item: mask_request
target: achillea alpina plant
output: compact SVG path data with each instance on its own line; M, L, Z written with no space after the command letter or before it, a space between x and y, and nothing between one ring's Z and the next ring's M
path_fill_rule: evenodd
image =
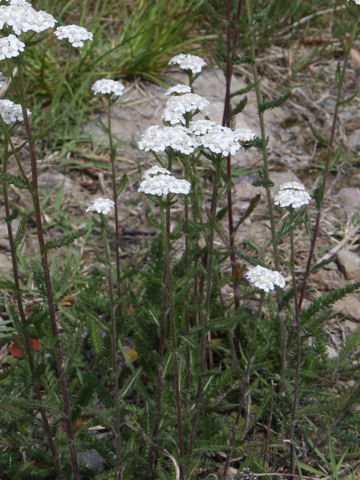
M245 461L259 475L295 475L313 467L300 462L296 454L312 462L312 451L319 453L327 427L337 440L358 442L354 434L357 412L351 412L360 392L356 359L348 354L357 348L360 332L355 331L335 362L328 357L321 324L332 316L331 304L360 287L358 282L318 295L314 287L305 298L312 276L321 263L313 264L327 182L342 149L335 149L338 109L346 106L342 93L348 59L358 31L358 21L344 41L345 60L335 73L337 95L331 136L319 136L324 148L324 165L317 188L309 190L300 182L288 182L275 189L272 180L272 144L268 142L264 112L282 106L289 94L267 100L258 69L258 43L269 13L281 7L276 1L259 12L259 3L228 0L215 25L226 26L216 57L225 73L223 124L197 117L210 103L206 96L197 95L195 82L207 65L203 58L182 52L168 61L172 68L184 71L188 81L164 89L164 108L160 123L137 132L142 162L137 164L126 154L130 172L119 174L119 144L112 130L113 107L127 91L119 76L127 78L121 64L113 71L114 80L96 73L97 64L103 66L108 54L101 44L101 56L92 58L98 51L101 27L94 34L76 24L57 27L56 18L23 0L12 0L0 6L0 55L7 78L0 74L0 87L6 98L0 99L1 144L3 149L0 176L6 228L13 272L0 277L0 340L11 345L7 355L1 347L0 444L0 469L3 480L36 478L79 479L95 480L107 477L125 480L136 478L189 480L214 476L228 480L230 466L238 469L238 477ZM26 89L30 72L53 99L46 104L47 119L63 101L70 114L76 116L75 103L86 103L71 81L78 75L91 98L90 105L106 105L107 119L99 122L108 138L105 148L92 147L90 154L73 135L80 161L66 154L66 165L74 175L91 173L94 183L81 182L81 195L64 197L65 184L54 197L39 191L39 166L49 171L62 165L63 151L39 162L36 147L43 134L37 130L39 104ZM255 147L261 155L250 174L259 176L253 184L264 188L248 204L232 202L238 176L247 172L242 156L247 149ZM256 94L260 138L250 129L236 126L236 116L247 104L244 98L232 106L233 101L253 88ZM71 47L61 46L66 58L57 83L38 69L60 64L61 59L53 58L50 44L65 39ZM258 222L254 212L264 191L267 205L255 211L264 218L265 238L249 237L245 221ZM341 444L330 439L330 462L320 453L328 474L338 474L337 449ZM247 67L245 89L231 92L232 73L238 64ZM123 46L137 53L139 39L137 33L112 47L120 59ZM37 231L38 252L29 251L23 240ZM357 10L358 1L345 3L339 11L349 16ZM41 67L29 57L41 44L44 48ZM143 167L145 152L156 160L151 168ZM69 219L68 209L81 212L81 219ZM64 91L77 99L69 108ZM72 18L86 19L85 10L78 16L72 11ZM345 381L337 386L336 381L345 372ZM151 228L139 224L145 216Z

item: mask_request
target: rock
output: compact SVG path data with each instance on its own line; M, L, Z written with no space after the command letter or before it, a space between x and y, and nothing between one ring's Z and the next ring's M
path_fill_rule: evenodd
M359 255L355 254L355 253L348 250L340 250L337 255L337 258L340 268L347 280L355 280L360 279L360 259Z
M355 332L359 327L359 324L356 322L349 320L345 320L345 322L344 322L346 334L348 335Z
M94 449L89 450L81 451L79 454L80 459L84 462L89 469L96 471L104 471L106 462L104 458Z
M12 264L10 256L10 253L9 255L3 252L0 252L0 271L2 270L8 272L12 271Z
M0 218L0 248L8 250L9 248L8 233L6 224L4 218ZM16 219L11 222L12 226L13 234L15 236L20 223L18 219Z
M342 314L355 320L360 321L360 300L357 294L350 294L339 300L333 305L333 310L334 310Z
M338 268L338 265L334 262L333 261L323 266L324 269L327 270L336 270L337 272Z
M73 186L73 182L69 178L64 175L60 173L53 173L45 172L40 175L38 180L39 188L46 190L53 190L57 193L63 185L64 190L64 194L68 194L71 193Z
M242 176L235 178L234 192L234 196L240 200L245 201L249 201L254 198L257 194L261 194L263 196L265 193L265 189L262 187L257 187L253 185L255 177L249 176Z
M355 211L356 208L360 207L360 188L350 187L343 188L337 193L336 198L345 208L346 211L350 213Z
M272 188L272 193L276 194L280 186L285 183L291 182L295 182L302 183L302 181L291 171L278 171L274 172L270 172L270 178L274 185Z

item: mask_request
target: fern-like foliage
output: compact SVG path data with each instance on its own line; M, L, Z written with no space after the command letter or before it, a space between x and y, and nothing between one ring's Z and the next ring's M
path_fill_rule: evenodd
M269 102L265 102L259 105L259 110L260 112L264 112L267 110L269 110L277 108L283 105L291 96L291 92L287 92L287 93L281 96L277 99Z

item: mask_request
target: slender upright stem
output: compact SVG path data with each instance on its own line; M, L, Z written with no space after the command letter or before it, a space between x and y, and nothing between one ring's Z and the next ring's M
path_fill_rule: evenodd
M177 423L179 442L179 450L181 460L184 456L183 424L182 416L181 393L180 394L179 374L177 345L176 334L176 330L174 314L174 295L172 281L172 275L170 263L170 255L169 238L167 228L162 228L164 255L164 275L167 279L167 291L169 316L169 320L171 331L172 347L173 351L174 373L174 383L176 399L177 417ZM168 224L168 220L170 216L170 207L166 206L166 225ZM180 480L183 480L184 476L183 470L183 466L180 459Z
M300 314L297 289L297 285L295 267L295 256L294 233L294 211L292 207L290 207L290 220L291 224L290 231L290 267L291 271L294 301L295 319L297 340L296 357L296 366L295 381L291 419L290 434L289 438L290 440L291 473L295 473L296 463L296 452L294 440L294 437L297 420L297 408L299 400L299 386L300 380L301 358L301 337Z
M118 198L116 184L116 174L115 167L116 149L113 143L112 127L111 116L111 99L109 96L108 101L107 117L108 121L108 131L110 151L111 170L112 172L112 186L114 206L115 226L115 242L116 276L117 282L116 282L118 301L118 312L121 317L122 312L122 308L120 300L121 296L120 269L120 255L119 251L120 241L119 225L118 208L117 202Z
M196 396L190 441L189 446L189 455L193 451L197 428L201 404L201 400L203 391L203 377L201 374L206 371L207 364L206 359L208 332L208 326L210 315L213 272L213 249L215 229L217 208L219 193L219 188L224 160L220 155L216 159L216 170L213 189L209 232L207 242L207 257L206 268L207 272L206 277L206 289L204 310L202 326L202 336L200 350L200 374L198 380L198 384Z
M185 232L185 250L184 254L185 262L185 274L188 278L190 270L190 255L189 234L188 230L189 226L189 210L188 199L185 195L185 204L184 208L185 218L184 226ZM190 404L191 380L191 350L189 344L186 347L186 366L185 375L186 397L186 407L189 408ZM188 307L188 303L189 302L185 301L185 328L186 334L189 338L190 332L190 311Z
M262 291L259 304L258 313L256 316L251 339L247 364L244 381L241 387L240 397L233 429L229 449L228 448L223 474L223 480L226 480L228 470L236 438L237 433L239 429L238 425L240 420L244 404L245 397L250 384L250 370L253 362L254 352L255 354L256 337L259 320L261 319L262 315L262 309L265 296ZM244 432L243 437L247 433L248 432ZM246 421L246 426L248 423Z
M108 240L106 234L106 228L104 215L100 213L101 221L101 229L105 255L105 259L107 270L111 316L111 361L113 381L114 395L115 444L116 454L116 480L121 480L121 457L120 416L119 391L118 365L117 360L117 337L116 316L115 312L116 308L114 300L114 295L111 270L111 261Z
M319 231L322 210L323 200L325 194L333 152L333 148L338 117L338 113L343 91L343 85L348 63L351 48L359 28L359 18L354 24L348 49L348 52L344 59L339 80L337 87L337 94L330 137L328 145L324 171L322 179L320 204L318 210L309 253L304 277L299 299L299 308L301 312L304 296L307 288L308 278L310 272L311 264Z
M339 105L340 107L343 91L343 86L349 58L351 48L359 30L360 16L354 23L346 53L337 84L337 96L333 116L330 138L327 147L327 153L325 161L325 165L322 177L320 196L317 213L308 256L304 275L299 297L299 312L301 313L303 302L307 289L311 266L319 233L322 212L323 200L326 192L327 182L329 176L331 163L333 157L334 145L338 115ZM295 328L294 326L289 333L287 344L287 350L290 350Z
M261 135L261 148L263 160L263 179L264 179L270 223L272 244L275 270L279 271L278 242L276 231L273 202L269 182L270 178L269 173L267 145L267 140L264 117L264 113L261 108L263 102L263 98L261 88L261 84L258 72L256 60L255 42L255 38L253 26L252 7L251 0L245 0L250 40L250 50L256 94ZM284 372L286 364L285 331L285 320L280 316L280 392L283 392L284 386ZM276 292L278 306L280 303L280 292L277 287Z
M230 115L231 109L231 84L233 69L234 46L236 46L239 29L233 32L231 6L231 0L227 0L227 12L226 35L226 53L227 59L226 63L225 78L226 83L223 115L222 124L224 126L230 127L231 123L231 119ZM232 187L230 187L227 192L228 224L230 252L230 259L232 272L234 300L235 312L240 308L240 303L238 283L236 272L235 237L233 214ZM235 347L238 358L240 358L240 353L239 344L241 336L241 328L239 324L235 330L235 339L236 337ZM227 181L232 183L232 177L231 154L227 158ZM242 1L238 0L238 6L235 20L238 21L240 14Z
M153 429L152 438L155 443L157 442L161 417L162 411L163 390L164 382L163 362L164 360L166 336L168 312L168 291L167 287L168 281L168 272L164 261L164 267L162 291L162 314L160 328L159 351L159 358L157 376L157 388L156 411ZM160 215L162 232L168 231L168 225L167 218L165 218L165 208L162 204L160 207ZM149 473L148 478L151 479L154 466L155 449L153 448L151 451L149 459ZM164 233L163 236L163 251L165 252L165 246Z
M11 215L8 192L8 186L5 178L3 181L3 194L7 227L12 264L15 289L15 294L20 320L21 322L26 354L31 372L33 377L34 390L37 402L41 404L42 400L41 386L39 380L34 377L35 369L35 365L34 354L29 330L22 298L19 271L14 237L10 217ZM61 480L61 465L60 460L49 421L45 409L40 405L38 408L49 445L51 451L53 456L57 480ZM10 138L5 127L6 136L5 149L3 163L3 173L6 174L8 166L8 146Z
M42 222L38 183L37 157L27 110L22 102L22 110L27 139L29 146L31 166L32 184L32 188L31 192L35 216L37 234L45 283L52 332L55 339L55 354L57 369L59 377L64 405L66 430L69 441L69 446L74 480L80 480L80 475L72 421L71 418L71 411L69 390L64 367L63 353L60 343L55 305L50 274ZM19 82L22 101L24 101L25 95L22 62L22 57L19 55Z

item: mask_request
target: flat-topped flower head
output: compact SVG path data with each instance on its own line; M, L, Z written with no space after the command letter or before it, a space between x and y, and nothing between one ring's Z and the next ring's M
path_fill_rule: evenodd
M203 110L207 106L209 105L209 101L203 97L197 94L191 93L187 93L182 95L176 96L170 96L166 104L166 108L174 112L177 112L183 114L190 112L194 113L195 112Z
M114 201L113 201L109 199L99 198L94 200L93 200L91 205L86 209L86 213L89 212L96 212L100 214L107 215L114 207Z
M25 44L18 39L14 34L10 34L9 36L0 38L0 60L4 60L4 59L18 56L25 48Z
M23 0L11 0L9 6L0 6L0 28L7 27L11 27L16 35L20 35L22 32L33 31L39 33L47 29L55 27L56 20L52 15L45 11L36 11L31 5L31 4Z
M229 128L218 125L214 125L206 134L197 137L198 145L208 149L213 153L223 155L225 158L229 155L233 155L241 148L241 144L239 142L239 138L237 134Z
M168 173L160 173L152 175L149 175L149 169L143 176L144 180L139 185L138 191L144 193L148 195L161 196L169 194L182 194L186 195L190 193L191 184L186 180L182 179L178 179ZM154 171L160 168L156 166Z
M168 170L162 167L156 165L150 168L151 169L146 170L142 176L143 179L151 178L152 177L160 174L165 175L171 175L171 172Z
M250 284L266 292L273 291L276 285L281 288L284 288L286 283L284 278L279 272L268 269L259 265L251 268L244 274L246 278Z
M248 142L253 140L256 138L256 134L251 130L247 128L238 128L237 130L236 128L234 132L236 136L237 135L239 141L242 142Z
M5 124L9 125L14 123L18 121L23 121L23 115L22 108L20 104L16 104L8 99L0 99L0 113L1 117ZM29 116L31 113L28 109L27 112Z
M155 125L148 128L142 136L140 141L138 143L139 148L144 151L162 152L169 148L171 148L176 151L186 154L192 153L196 147L196 144L190 134L189 130L181 126L170 127L166 126L159 126Z
M210 131L217 125L216 122L209 120L201 120L191 121L190 120L189 129L193 135L199 136L200 135L204 135Z
M164 110L161 118L164 124L168 124L172 126L175 125L185 125L186 121L183 114L179 112L175 112L168 108L165 108Z
M93 41L93 34L87 30L83 27L75 25L68 25L66 26L61 26L56 29L54 33L58 39L67 39L73 47L82 47L85 41L89 40Z
M174 86L169 88L165 93L165 95L169 96L170 95L174 95L178 94L179 95L187 93L191 93L191 87L183 84L178 84Z
M204 108L209 104L208 100L196 94L190 93L183 93L185 94L170 97L167 102L163 113L162 120L166 123L173 125L181 124L185 125L186 121L184 117L185 113L195 113L202 110Z
M310 203L311 197L306 190L304 185L298 182L289 182L280 186L279 192L275 195L274 200L275 205L278 205L283 208L287 207L291 207L296 209L301 207Z
M106 95L122 96L124 93L125 88L123 84L119 81L115 81L110 79L102 79L98 80L93 84L91 88L95 95L101 94Z
M180 69L187 71L191 71L194 74L200 73L205 65L207 64L201 57L189 54L179 54L174 57L169 61L169 65L179 65Z

